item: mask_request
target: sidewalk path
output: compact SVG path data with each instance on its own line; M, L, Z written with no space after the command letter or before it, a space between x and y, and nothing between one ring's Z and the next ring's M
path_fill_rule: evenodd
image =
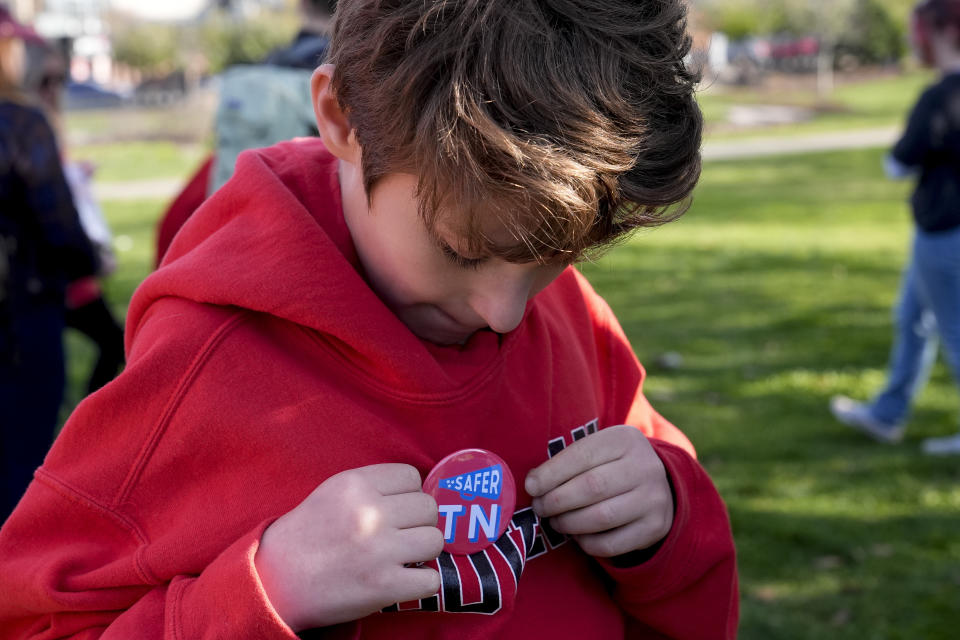
M183 178L172 178L109 182L100 182L94 181L94 194L100 200L144 200L153 199L170 200L185 186L186 177Z
M891 147L901 133L901 127L886 127L882 128L829 132L783 137L750 138L741 140L706 141L702 150L703 160L716 160L745 158L839 150L882 147Z
M851 131L842 131L784 137L767 137L736 140L706 141L702 151L704 160L734 159L838 150L892 146L900 132L899 126ZM150 199L171 200L184 186L186 178L165 178L161 179L94 183L94 191L99 200L127 200Z

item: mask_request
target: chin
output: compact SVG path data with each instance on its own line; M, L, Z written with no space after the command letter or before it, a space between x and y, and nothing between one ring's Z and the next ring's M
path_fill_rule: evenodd
M450 316L435 307L422 307L418 305L406 310L401 311L396 314L413 334L423 340L439 346L461 346L467 343L476 330L465 326L457 326Z
M448 347L449 346L461 346L465 345L473 334L472 333L464 336L452 336L421 333L415 332L420 338L438 346Z

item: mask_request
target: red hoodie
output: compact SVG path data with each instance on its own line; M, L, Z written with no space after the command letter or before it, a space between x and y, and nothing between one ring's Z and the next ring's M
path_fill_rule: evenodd
M520 327L504 336L481 330L463 347L440 347L418 340L365 285L341 211L335 161L316 140L304 140L242 155L234 179L194 215L174 241L162 267L145 281L132 300L127 329L128 367L117 380L83 402L70 419L19 506L0 532L0 638L297 638L271 608L252 564L260 536L274 519L298 505L319 483L342 470L385 462L408 462L425 476L436 462L458 449L480 447L502 456L518 480L517 510L504 537L480 555L440 557L444 585L439 595L315 633L370 638L733 638L738 604L734 548L725 507L682 433L655 412L640 391L644 374L609 308L571 268L533 300ZM631 423L648 435L667 470L677 499L674 526L653 558L627 569L593 559L534 515L521 480L553 453L598 428Z

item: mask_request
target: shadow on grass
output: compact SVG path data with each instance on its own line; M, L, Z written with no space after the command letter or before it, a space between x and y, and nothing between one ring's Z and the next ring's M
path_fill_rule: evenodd
M734 507L730 511L738 537L739 559L743 584L741 634L742 639L789 638L820 640L824 638L858 640L868 638L944 640L955 637L955 627L944 621L960 622L955 600L960 589L960 546L956 534L958 523L956 516L930 511L916 515L883 517L850 517ZM872 631L864 636L865 627Z

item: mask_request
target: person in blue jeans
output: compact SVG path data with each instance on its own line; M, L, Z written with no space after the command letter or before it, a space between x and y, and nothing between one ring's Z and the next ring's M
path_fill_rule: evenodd
M960 0L924 0L915 7L913 15L914 47L924 63L939 70L941 75L935 84L926 89L911 112L905 132L886 160L886 172L895 179L917 175L917 184L910 201L916 226L910 262L904 273L896 316L896 329L886 387L868 403L860 403L843 396L833 397L830 410L838 420L881 442L895 443L902 439L912 400L925 384L941 343L956 380L960 383ZM949 436L924 440L922 448L928 454L960 454L960 437L959 433Z

